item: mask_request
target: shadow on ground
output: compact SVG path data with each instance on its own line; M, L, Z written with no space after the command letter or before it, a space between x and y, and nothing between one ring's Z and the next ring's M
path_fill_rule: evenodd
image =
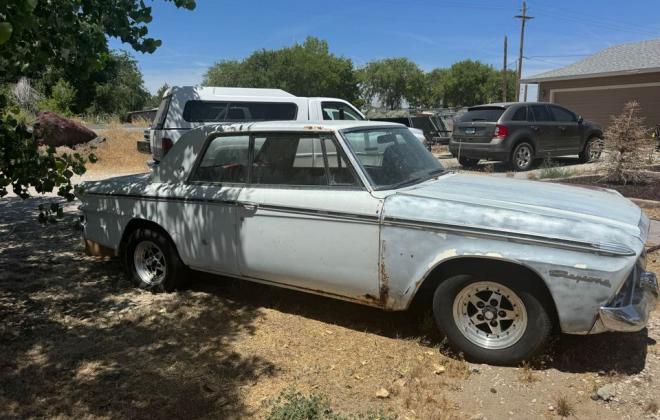
M421 338L423 343L430 346L440 346L444 353L452 357L456 357L446 347L440 334L436 331L431 319L423 311L389 312L365 306L309 294L201 273L196 273L196 281L191 285L192 289L226 297L234 301L240 301L252 306L274 309L283 312L305 317L359 331L367 332L391 338L411 339ZM629 375L638 373L644 369L648 346L656 343L643 331L636 333L610 333L586 336L558 335L552 340L543 356L531 366L540 370L552 368L565 372L579 373L588 372L615 373Z
M15 199L3 199L0 203L0 299L0 412L11 417L60 417L157 418L242 417L250 414L241 398L241 387L276 373L277 368L266 360L234 352L231 345L238 337L253 333L253 324L261 309L245 301L237 302L223 296L191 290L173 294L155 296L135 289L124 280L119 263L114 259L99 259L83 256L78 233L72 227L76 217L72 215L56 225L39 226L36 219L37 203L51 200L36 199L25 202Z
M288 290L192 272L190 288L173 294L154 295L136 289L126 282L116 259L100 259L83 256L78 233L73 228L75 214L73 205L69 206L70 216L58 224L41 227L36 221L37 200L3 199L0 203L0 326L0 412L16 417L101 416L110 418L219 417L242 417L252 415L243 399L241 388L278 373L278 367L264 359L233 351L233 343L254 333L258 321L266 308L355 330L395 338L420 338L429 346L441 346L441 340L428 320L421 322L415 313L390 313L363 306ZM647 348L653 342L644 331L636 334L611 334L596 336L562 336L552 345L539 369L553 368L568 372L615 372L628 375L641 371L645 363Z

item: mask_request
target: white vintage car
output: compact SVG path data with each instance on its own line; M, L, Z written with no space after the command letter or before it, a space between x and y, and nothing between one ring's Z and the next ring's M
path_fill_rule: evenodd
M644 245L650 222L637 206L613 191L447 172L406 128L398 124L362 121L315 122L275 122L201 127L181 137L153 173L84 183L78 193L82 203L84 235L89 253L120 255L132 280L143 288L171 291L182 283L187 268L310 292L390 310L405 310L413 304L429 305L437 324L452 344L474 360L499 364L518 363L541 349L554 328L572 334L642 330L657 299L658 286L655 274L645 271Z

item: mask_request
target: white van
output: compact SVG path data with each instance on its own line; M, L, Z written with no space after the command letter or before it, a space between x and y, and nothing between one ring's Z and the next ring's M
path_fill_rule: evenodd
M138 151L146 153L151 153L154 161L158 162L163 156L184 133L191 129L208 123L252 121L366 120L365 116L356 108L345 100L334 98L312 97L298 97L279 89L236 88L220 87L201 87L185 86L169 88L164 94L151 128L145 131L145 139L138 141Z

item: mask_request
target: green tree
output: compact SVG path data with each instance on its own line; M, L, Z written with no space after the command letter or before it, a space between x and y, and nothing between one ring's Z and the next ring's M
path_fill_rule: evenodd
M90 106L87 110L90 114L113 115L118 115L122 118L130 111L143 109L151 98L149 93L144 86L142 75L138 68L136 60L126 52L112 52L102 75L103 81L95 84L94 97Z
M443 86L444 87L443 98L445 106L468 106L492 102L498 102L502 100L502 72L487 64L472 60L465 60L456 63L448 69ZM509 70L506 75L507 79L507 101L515 100L515 73Z
M359 70L360 89L362 100L368 104L376 100L389 109L400 108L404 99L413 107L415 107L422 104L426 88L424 74L415 63L405 58L391 58L370 62Z
M148 103L148 108L155 108L159 107L160 104L163 96L167 90L170 86L166 83L160 87L154 95L152 95Z
M357 85L351 60L330 53L327 42L313 37L308 37L303 43L276 50L264 50L256 51L243 60L226 60L218 62L208 69L204 76L202 84L208 86L246 87L263 88L279 88L298 96L329 96L338 97L351 101L357 98Z
M43 99L38 103L38 107L43 110L50 110L67 116L72 114L72 109L75 103L77 90L69 82L63 79L59 79L53 87L51 91L51 96Z
M152 53L162 42L149 37L147 25L152 19L150 7L146 6L144 0L4 0L0 6L0 84L15 83L22 77L33 78L41 76L45 68L74 69L79 72L78 76L83 78L102 68L104 60L108 58L108 37L115 37L128 44L136 51ZM39 192L49 192L57 188L58 194L68 199L73 199L71 177L75 173L84 173L86 160L80 154L57 156L53 148L39 149L33 135L17 117L19 110L7 107L7 96L0 93L0 197L6 195L9 186L21 197L29 196L29 187L34 187ZM195 0L165 0L187 9L195 9Z

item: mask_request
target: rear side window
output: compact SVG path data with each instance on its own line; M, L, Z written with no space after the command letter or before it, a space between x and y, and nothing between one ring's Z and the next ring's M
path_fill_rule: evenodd
M575 122L578 120L573 113L563 108L555 106L549 106L556 121L565 122Z
M533 105L530 107L534 117L534 120L539 122L548 121L553 121L553 119L545 105Z
M228 104L227 102L221 102L192 100L185 103L183 114L183 120L190 122L217 122L224 121Z
M295 120L297 116L297 106L292 103L271 103L249 102L232 102L229 107L226 120L229 121L276 121Z
M249 143L249 136L221 136L214 139L210 142L192 179L194 181L225 183L245 183L247 175Z
M166 118L168 113L169 107L172 97L172 95L168 95L161 100L160 104L155 117L152 124L152 129L162 129Z
M515 112L511 119L513 121L527 121L527 107L523 106L524 107L521 107L517 110Z
M243 121L265 121L288 120L295 120L297 116L297 106L293 103L275 103L253 102L229 102L208 101L192 100L187 102L184 108L183 115L184 120L190 122L217 122L230 121L234 122Z
M472 108L457 118L459 122L477 122L481 121L490 122L497 122L501 116L504 112L504 108Z
M324 120L365 120L358 112L356 112L353 108L346 104L341 102L322 102L322 112Z

